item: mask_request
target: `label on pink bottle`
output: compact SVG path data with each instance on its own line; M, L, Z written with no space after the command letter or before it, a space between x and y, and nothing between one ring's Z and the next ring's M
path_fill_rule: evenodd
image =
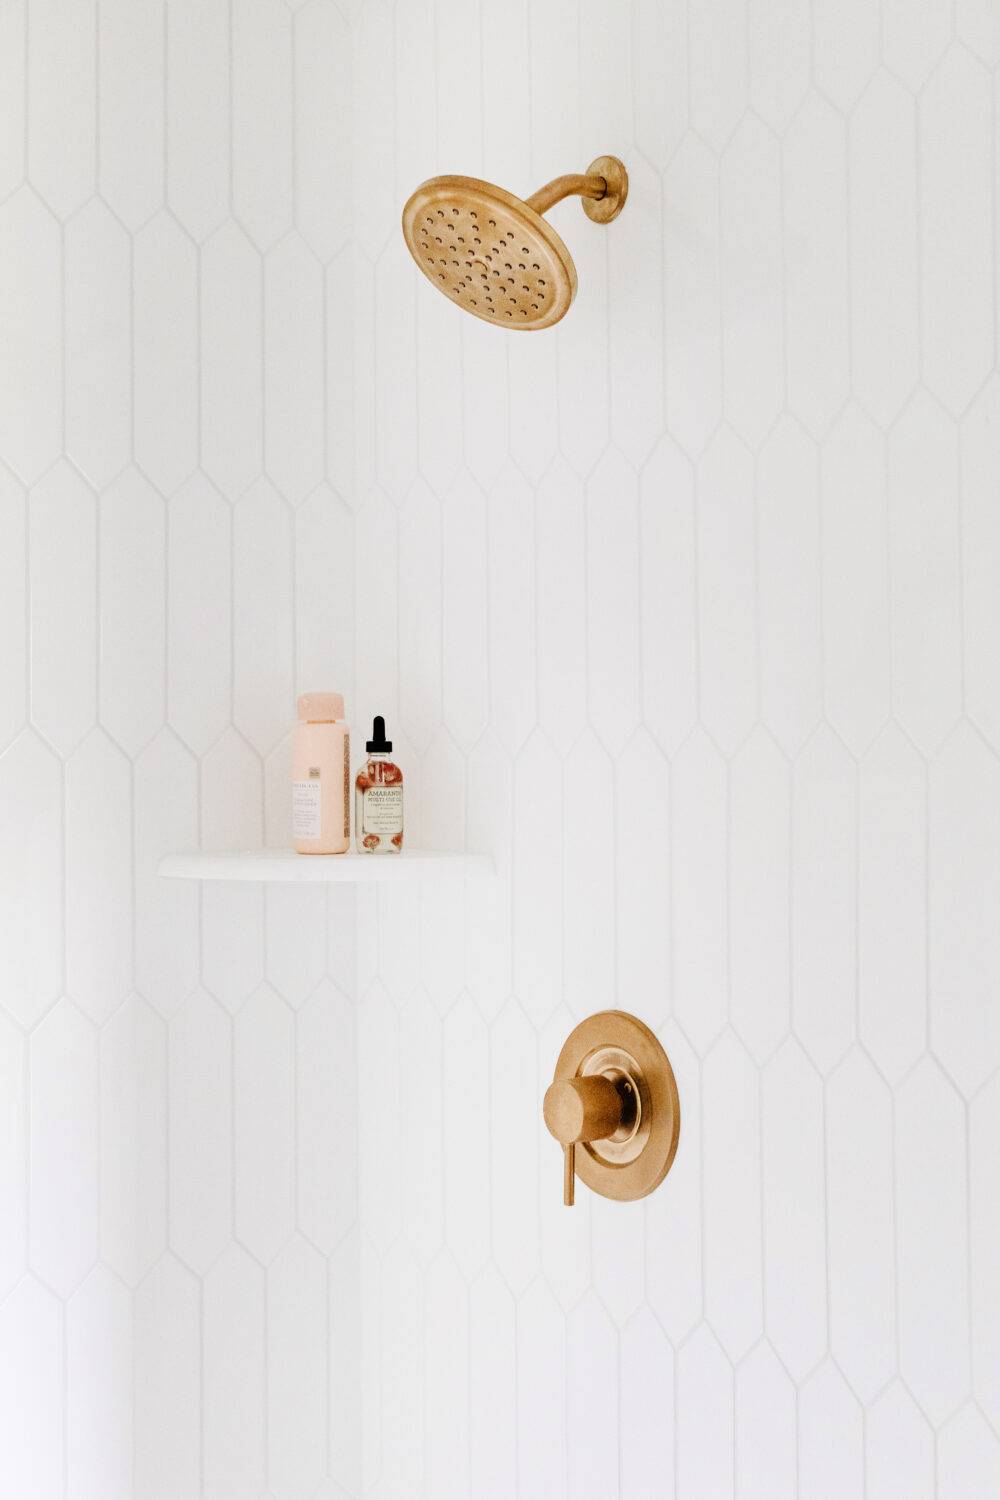
M321 780L317 770L314 779L292 781L292 825L294 840L310 840L322 838L321 789Z

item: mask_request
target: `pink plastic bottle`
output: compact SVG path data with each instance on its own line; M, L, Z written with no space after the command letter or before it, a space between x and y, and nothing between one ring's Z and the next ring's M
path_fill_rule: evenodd
M293 738L292 801L292 830L295 850L304 854L337 854L346 852L350 844L350 731L344 720L344 701L342 695L334 693L305 693L298 698L298 719Z

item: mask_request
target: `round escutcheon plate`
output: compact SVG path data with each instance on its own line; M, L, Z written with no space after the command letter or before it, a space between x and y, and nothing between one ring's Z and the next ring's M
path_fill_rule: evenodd
M680 1102L672 1066L656 1035L641 1021L624 1011L610 1010L589 1017L574 1029L561 1050L554 1073L554 1080L600 1074L610 1077L619 1086L634 1091L636 1102L625 1126L608 1139L578 1144L576 1151L576 1175L593 1191L613 1200L632 1201L648 1195L661 1183L669 1171L676 1155L680 1130Z

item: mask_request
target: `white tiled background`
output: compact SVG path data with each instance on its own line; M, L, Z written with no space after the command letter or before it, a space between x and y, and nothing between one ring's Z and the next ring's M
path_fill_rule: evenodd
M0 0L0 1494L13 1500L607 1500L903 1500L996 1500L1000 1474L1000 384L995 368L998 12L990 0L396 0ZM385 712L407 773L411 841L496 851L497 887L362 895L158 884L161 850L286 840L288 722L296 690L342 687L357 728ZM524 192L607 151L627 160L633 189L623 218L600 230L570 201L551 215L577 259L581 291L562 328L520 341L458 316L412 270L397 227L402 200L434 171L472 171ZM540 1095L572 1021L615 1003L658 1025L678 1071L685 1121L676 1169L646 1205L560 1204L560 1156L540 1126Z

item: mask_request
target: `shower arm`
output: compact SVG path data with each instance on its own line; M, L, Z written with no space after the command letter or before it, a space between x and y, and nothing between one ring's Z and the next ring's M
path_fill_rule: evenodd
M602 200L608 192L608 182L604 176L595 174L566 174L555 179L538 190L526 200L527 206L541 215L554 205L570 196L577 195L587 199Z

